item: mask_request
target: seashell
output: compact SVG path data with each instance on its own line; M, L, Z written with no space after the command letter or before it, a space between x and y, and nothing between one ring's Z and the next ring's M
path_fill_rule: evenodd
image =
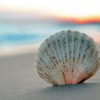
M35 61L37 69L37 72L41 78L42 78L49 83L55 85L73 84L76 84L81 83L93 76L97 70L99 66L98 61L98 53L96 47L96 45L92 38L91 38L85 34L77 31L73 31L69 30L67 31L62 31L55 34L51 36L43 42L39 48L38 52L37 53L36 59Z

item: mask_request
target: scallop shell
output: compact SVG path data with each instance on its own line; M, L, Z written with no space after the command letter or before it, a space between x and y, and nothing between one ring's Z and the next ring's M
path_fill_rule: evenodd
M37 71L40 77L42 78L49 83L55 85L73 84L77 84L82 82L88 79L94 75L97 70L99 65L98 64L98 53L96 49L96 45L92 38L83 33L77 32L79 31L73 31L70 30L66 31L62 31L55 34L51 36L42 43L37 53L36 59L35 63L36 62Z

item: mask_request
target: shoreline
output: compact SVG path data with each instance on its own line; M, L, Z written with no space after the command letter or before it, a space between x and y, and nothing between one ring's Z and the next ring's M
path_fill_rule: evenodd
M12 45L7 45L0 47L0 57L7 57L19 55L27 54L32 53L36 53L37 50L41 43L32 43L30 44L26 44L14 45L16 46Z

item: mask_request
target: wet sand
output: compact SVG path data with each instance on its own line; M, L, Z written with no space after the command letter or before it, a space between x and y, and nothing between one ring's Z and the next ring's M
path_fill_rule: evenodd
M96 75L87 81L83 84L77 85L73 85L59 86L55 87L51 85L48 84L41 79L37 74L33 64L34 60L34 54L24 54L22 55L15 56L9 57L4 57L0 58L0 100L100 100L100 71L98 71Z

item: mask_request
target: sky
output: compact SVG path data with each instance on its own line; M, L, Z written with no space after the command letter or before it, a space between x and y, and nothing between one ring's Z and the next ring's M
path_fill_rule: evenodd
M65 17L69 16L68 17L70 16L79 18L77 17L83 17L96 16L100 16L100 1L98 0L0 0L0 10L3 11L17 11L22 12L20 11L27 12L36 12L41 13L45 15L58 16Z
M62 28L63 24L63 22L69 22L69 21L80 25L94 22L100 22L100 5L99 7L100 1L98 0L0 0L0 34L10 34L14 33L19 34L31 34L35 33L39 35L44 35L48 34L48 32L52 33L57 31L57 30L59 31L66 28ZM96 26L88 26L82 26L81 30L83 30L84 32L88 32L88 29L89 29L90 34L91 34L96 37L96 39L100 40L98 37L99 36L99 25L98 27ZM76 29L80 28L78 27L74 29ZM71 28L73 29L74 28L70 27ZM84 31L86 29L87 31ZM66 27L68 27L67 25ZM87 27L91 27L89 28ZM50 30L51 29L53 30Z

